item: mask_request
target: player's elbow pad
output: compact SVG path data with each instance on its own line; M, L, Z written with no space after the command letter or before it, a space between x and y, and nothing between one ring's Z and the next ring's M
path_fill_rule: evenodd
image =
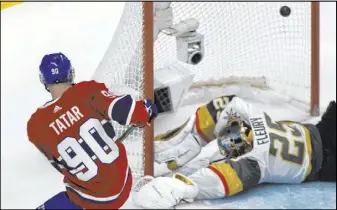
M126 95L116 100L118 101L114 102L113 103L111 111L111 119L117 121L119 124L124 125L134 124L137 125L145 125L149 120L149 113L145 106L144 105L144 100L135 101L130 95Z
M129 95L126 95L119 98L112 102L111 115L111 119L117 122L122 125L127 125L131 123L134 114L137 110L138 109L137 106L139 106L135 100Z

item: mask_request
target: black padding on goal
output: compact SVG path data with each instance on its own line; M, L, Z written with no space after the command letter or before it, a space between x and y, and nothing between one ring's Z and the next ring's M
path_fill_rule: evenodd
M156 105L158 109L158 113L160 114L173 111L173 107L171 95L169 87L163 87L159 88L156 88L154 91L154 102Z

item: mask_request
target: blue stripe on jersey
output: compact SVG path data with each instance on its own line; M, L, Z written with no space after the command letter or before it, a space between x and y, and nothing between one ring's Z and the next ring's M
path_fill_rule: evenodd
M71 159L75 157L76 155L76 153L71 149L73 148L69 147L66 149L66 151L70 157Z
M95 128L92 128L90 131L91 134L96 141L105 152L104 147L107 146L108 146L99 134Z
M89 156L89 157L93 157L95 154L93 151L85 141L81 141L80 146L81 144L81 146Z
M112 125L108 120L104 125L103 123L103 127L108 136L112 139L114 138L116 134L115 133L114 129Z
M68 171L75 169L76 168L73 168L67 165L67 163L62 159L62 160L55 163L59 163L59 164L64 166L64 168Z
M124 125L125 125L131 108L133 101L132 97L129 95L127 95L117 101L113 106L111 115L113 119L114 120L118 122L119 124Z
M59 162L54 158L52 159L55 159L50 161L50 162L55 169L57 170L61 173L62 173L62 169L61 168L58 164L57 162Z

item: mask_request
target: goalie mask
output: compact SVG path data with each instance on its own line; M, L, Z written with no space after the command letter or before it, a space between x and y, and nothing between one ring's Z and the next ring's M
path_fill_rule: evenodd
M237 157L246 153L250 151L252 148L249 142L248 138L246 134L246 129L247 129L244 125L243 121L238 117L233 117L233 118L228 120L228 121L224 127L220 129L217 139L218 146L221 154L227 158L232 158Z

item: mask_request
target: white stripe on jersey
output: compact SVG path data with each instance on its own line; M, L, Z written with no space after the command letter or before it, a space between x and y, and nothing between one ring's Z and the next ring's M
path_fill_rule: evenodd
M134 111L136 103L134 99L132 99L132 104L130 108L126 122L126 125L129 125Z
M79 195L85 199L94 200L92 201L99 202L105 202L112 201L118 198L123 191L127 182L129 175L130 171L128 167L126 173L126 174L123 187L119 193L115 195L107 197L97 197L90 195L84 193L79 191L80 190L75 189L72 187L67 183L65 185L73 190Z
M126 96L125 94L124 96L120 97L116 97L116 99L114 99L111 103L108 108L108 116L110 119L114 119L112 117L112 110L117 101L118 101Z

